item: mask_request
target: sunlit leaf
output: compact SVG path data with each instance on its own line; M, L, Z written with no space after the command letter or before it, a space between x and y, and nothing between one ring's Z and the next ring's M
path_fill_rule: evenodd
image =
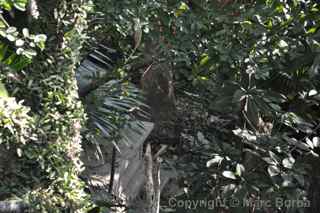
M277 166L273 165L270 165L268 168L268 172L271 177L272 177L276 176L280 174L280 170Z
M8 97L9 96L7 91L3 83L0 82L0 97Z
M229 171L223 171L222 175L227 178L230 179L236 180L237 178L233 172Z

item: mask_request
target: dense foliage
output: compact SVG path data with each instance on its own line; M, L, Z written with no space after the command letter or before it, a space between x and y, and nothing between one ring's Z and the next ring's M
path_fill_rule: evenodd
M315 1L267 1L241 2L221 1L227 3L204 1L132 1L128 2L108 1L107 8L103 2L96 1L97 9L105 16L97 15L95 28L108 33L127 53L127 61L139 60L139 55L144 54L143 46L152 40L160 43L156 54L150 52L156 60L163 60L174 65L175 83L177 98L189 104L181 106L180 117L189 114L190 118L183 118L187 125L181 127L184 131L181 136L185 142L186 157L179 160L178 167L186 181L189 194L209 199L218 198L246 197L256 199L269 199L276 197L305 200L308 189L315 187L309 174L314 175L317 163L318 131L319 115L318 111L319 103L318 91L319 87L319 4ZM132 75L133 69L129 66L127 75ZM283 212L296 210L282 207ZM193 113L184 110L191 106ZM133 44L127 39L133 37ZM137 43L143 47L137 49ZM313 198L309 191L309 200ZM240 209L232 209L236 211L245 211ZM191 125L196 122L199 126Z
M2 137L1 145L9 147L12 151L18 153L11 161L16 160L17 168L12 170L8 170L1 182L1 199L20 198L30 204L34 211L47 212L60 212L64 209L69 209L74 212L78 212L88 204L86 195L83 190L84 184L78 178L79 172L83 169L79 158L81 149L80 144L81 137L80 132L81 125L84 121L83 109L78 99L75 75L75 67L79 60L79 55L82 43L85 37L84 30L86 26L86 13L87 7L84 1L47 1L38 3L37 11L41 14L41 18L32 20L33 25L24 21L28 19L28 13L23 13L21 17L15 17L13 24L29 24L18 29L13 26L5 26L9 29L2 29L2 35L8 40L2 40L1 57L4 66L1 71L1 78L6 85L10 95L16 98L5 98L1 102L1 123L5 125L1 127ZM12 5L18 10L25 10L28 1L1 1L2 9L9 11L13 9ZM46 37L50 38L43 52L38 51L37 57L35 50L23 49L27 46L44 48L44 42ZM40 33L37 37L29 34L28 28ZM33 56L33 63L28 66L30 60L24 60ZM28 112L22 104L27 105L32 109ZM59 11L56 16L52 16L55 10ZM17 106L14 99L26 101L19 101ZM19 38L21 31L24 37Z
M52 0L44 2L38 1L38 19L32 19L31 23L15 20L21 28L17 28L0 16L0 54L1 68L0 79L6 87L0 85L0 145L5 147L5 153L20 163L13 173L5 174L0 180L0 200L17 197L22 198L44 212L59 212L68 208L72 211L82 211L89 204L87 195L83 191L84 183L79 180L78 175L82 168L79 158L81 137L80 129L87 140L101 135L111 141L119 138L119 130L136 118L148 119L148 115L138 107L147 108L139 90L141 78L153 63L166 63L173 67L173 84L175 91L178 122L170 125L180 131L174 147L165 155L163 165L167 165L178 174L178 182L183 190L170 194L180 199L223 199L227 200L248 198L256 203L261 200L271 200L273 205L258 209L251 205L234 208L229 203L216 211L239 212L304 212L301 206L280 206L275 203L276 198L304 201L310 207L310 211L317 212L320 188L318 181L320 174L317 168L319 161L319 124L320 6L319 1L307 0L276 1L272 0L243 1L187 0L150 1L139 0L127 1L107 0L81 1ZM109 61L102 71L113 70L108 75L92 74L94 88L79 99L76 86L75 69L82 56L93 51L101 43L106 43L122 53L117 62ZM28 0L0 1L2 11L25 10ZM166 206L168 197L163 197L164 212L180 211ZM100 55L97 60L103 63L108 56ZM82 68L88 72L95 66ZM84 109L88 114L88 123L84 115ZM13 151L9 155L7 148ZM181 212L189 211L181 208Z

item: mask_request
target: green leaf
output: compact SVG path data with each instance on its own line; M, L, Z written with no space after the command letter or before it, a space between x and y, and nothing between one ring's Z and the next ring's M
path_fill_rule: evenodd
M1 17L3 15L0 15L0 25L0 29L4 29L8 26L7 25L4 19L2 18L4 17Z
M295 159L293 157L290 157L283 159L282 163L285 168L292 169L295 162Z
M271 177L272 177L276 176L280 174L280 170L277 166L273 165L270 165L268 168L268 172Z
M0 61L3 61L5 58L7 52L8 46L2 43L0 43Z
M227 178L230 179L236 180L237 178L233 172L231 171L223 171L222 175Z
M221 163L224 158L218 155L216 156L212 159L208 161L207 160L206 166L209 167L210 167L215 164L219 164L217 165L221 164Z
M11 4L7 1L2 1L1 3L1 7L8 11L12 10L12 8Z
M236 169L236 175L240 177L241 177L244 171L245 171L245 167L241 164L237 164Z
M274 152L270 151L269 152L268 151L269 155L273 161L277 164L279 164L279 163L281 160L280 159Z
M27 51L26 49L23 53L26 57L31 59L33 57L37 55L37 52L35 50L29 49Z
M26 5L27 7L28 0L14 0L14 3L13 4L15 8L21 11L25 11L26 9Z
M34 42L38 43L39 42L45 42L47 40L47 36L43 34L39 34L35 36L34 41ZM23 33L26 34L28 33Z
M314 27L310 28L307 32L307 34L312 34L316 32L317 31L317 27Z
M6 31L8 34L12 34L16 32L17 32L17 28L15 27L10 27L9 28L8 27Z
M0 97L9 97L9 96L4 84L0 82Z
M20 70L30 64L31 60L28 58L22 55L18 55L17 53L10 49L9 50L9 46L3 43L0 43L0 62L6 65L15 70ZM20 47L17 51L20 49L21 49Z
M313 137L312 142L313 142L313 146L316 147L320 147L320 138L318 137Z
M21 157L23 152L21 148L17 148L17 151L16 149L18 157Z
M209 60L209 56L207 54L203 55L203 56L200 62L200 66L203 66L207 64Z
M23 28L22 32L24 37L29 37L30 35L29 29L27 28Z
M189 11L189 8L187 4L183 2L182 1L178 9L174 12L176 17L178 17L185 13L188 9Z
M21 39L19 39L15 41L15 45L18 47L19 47L23 46L25 42Z

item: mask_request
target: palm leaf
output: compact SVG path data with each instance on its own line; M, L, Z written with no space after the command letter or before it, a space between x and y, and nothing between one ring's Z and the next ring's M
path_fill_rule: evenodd
M150 126L141 120L150 120L150 116L148 112L149 108L145 103L145 100L140 90L133 84L119 80L114 80L113 70L117 64L117 57L121 55L115 50L100 44L87 58L83 60L76 73L79 89L79 93L83 100L88 117L88 129L93 136L107 138L109 142L119 141L127 143L131 141L135 141L141 136L149 134L150 130ZM132 135L139 137L133 140Z

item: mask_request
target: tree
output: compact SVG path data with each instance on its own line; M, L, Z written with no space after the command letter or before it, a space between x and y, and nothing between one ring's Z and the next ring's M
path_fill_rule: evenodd
M246 197L261 197L268 200L273 196L282 196L286 198L305 199L308 186L307 175L311 170L304 164L313 165L303 156L310 155L317 156L314 149L317 139L318 114L314 110L318 105L316 94L318 90L319 79L314 68L317 67L319 50L318 43L318 15L319 5L315 2L290 1L282 2L275 1L225 2L220 5L212 1L160 1L108 2L108 8L103 7L102 2L96 1L97 7L105 15L100 29L107 31L112 38L117 39L127 54L129 60L144 53L143 48L150 40L159 41L159 53L154 58L173 64L176 92L178 99L184 97L199 115L192 118L191 122L200 122L201 128L189 131L184 125L179 129L188 130L188 136L199 142L199 146L186 143L184 151L191 154L181 160L177 166L185 165L181 172L192 170L188 176L190 193L194 196L225 197L233 196ZM126 38L138 34L140 49L129 45ZM194 162L194 168L190 168L190 155L201 161ZM142 67L133 65L128 74L134 80L135 67ZM140 33L136 33L137 19L141 25ZM213 128L214 123L217 127L224 123L225 128ZM295 211L283 207L282 211ZM201 179L203 184L194 185ZM206 125L210 120L215 121L210 125ZM140 73L147 70L147 65ZM257 166L251 162L259 162ZM182 104L181 108L188 107ZM219 193L222 188L224 193Z
M144 153L146 186L141 192L142 202L135 200L126 203L129 210L140 212L159 212L160 191L159 172L168 171L177 175L175 187L181 186L184 190L162 195L163 205L170 195L182 200L187 198L208 200L223 199L226 203L215 211L220 212L317 212L319 196L318 172L319 134L319 5L318 1L257 1L215 1L209 0L189 1L106 1L94 0L88 4L84 1L52 0L38 3L40 18L33 21L28 30L18 28L29 24L17 16L17 28L12 28L15 22L9 21L11 9L24 10L28 2L20 1L2 1L0 5L5 11L0 26L0 56L2 72L0 76L3 85L0 106L2 111L0 152L4 152L7 157L0 160L10 162L13 167L1 183L1 200L15 196L23 199L42 211L83 211L88 204L87 196L83 192L84 184L77 178L82 166L79 159L81 137L80 130L85 139L103 138L103 143L113 142L112 151L116 150L123 132L131 121L150 118L144 110L148 111L140 89L146 94L146 103L150 105L155 129L140 150ZM89 66L84 63L78 69L92 74L90 82L83 91L80 85L80 99L76 84L75 69L81 57L88 53L96 61ZM100 48L106 44L122 54L121 60L114 63L107 54L101 53ZM276 202L278 198L284 200L301 200L304 206L285 206ZM227 201L236 200L252 202L245 206L235 208ZM257 209L256 204L265 200L272 204ZM103 75L94 76L100 68L97 64L104 64ZM108 208L113 200L96 204ZM165 155L159 156L165 146L169 150ZM9 186L9 180L19 184L15 187ZM20 184L28 179L27 189ZM18 165L7 159L19 159ZM78 75L78 86L84 78ZM187 212L186 208L173 211ZM204 208L196 211L213 211ZM88 121L84 116L84 110L88 116Z
M17 100L25 100L23 110L27 107L31 110L27 113L31 118L18 116L13 122L11 133L6 130L11 127L6 125L7 120L2 120L2 130L6 136L0 146L10 146L9 151L16 161L18 169L9 170L1 182L2 199L19 198L30 204L35 211L48 212L60 212L67 209L74 212L83 212L88 205L87 195L83 191L84 185L77 175L83 168L79 159L81 138L80 133L81 124L84 120L83 108L78 98L75 74L75 68L80 59L80 49L85 38L87 2L81 0L69 1L52 0L54 1L37 2L41 17L37 20L32 20L32 24L23 29L2 25L2 36L6 38L1 47L3 65L6 65L1 77L8 86L9 95L14 95ZM25 10L28 1L2 1L2 8L9 11L14 7L19 10ZM36 43L42 50L44 47L45 35L36 36L29 34L28 27L37 32L44 33L48 39L45 50L36 54L35 50L24 49L23 42L32 47ZM18 135L14 135L15 128L29 131L27 136L21 135L19 140L15 139ZM9 32L16 36L22 31L24 38L11 38ZM16 23L28 18L25 12L21 17L17 17ZM31 58L33 63L28 65ZM10 41L15 41L14 46ZM6 22L2 18L2 23ZM27 119L24 123L22 119Z

